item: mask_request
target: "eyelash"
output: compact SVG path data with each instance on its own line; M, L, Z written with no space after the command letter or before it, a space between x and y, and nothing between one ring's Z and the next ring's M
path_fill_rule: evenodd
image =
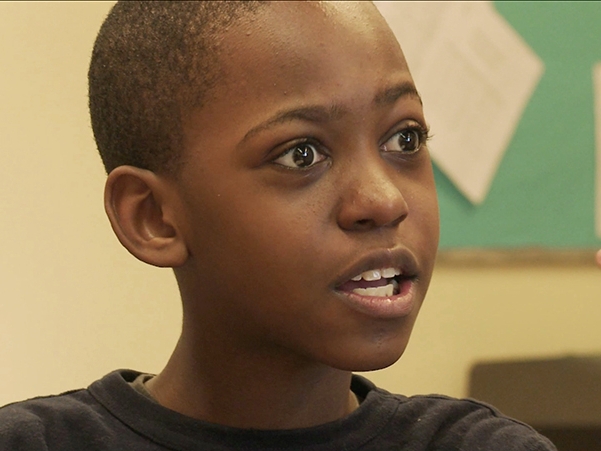
M391 153L397 153L405 155L412 155L419 152L431 137L429 127L425 127L417 123L405 127L391 135L380 147L380 151ZM417 146L413 149L408 151L400 150L396 150L388 148L387 143L388 143L398 136L397 140L399 140L403 134L409 135L409 133L413 133L410 136L417 138ZM398 143L399 147L404 146L399 141ZM408 143L407 139L404 140Z
M315 166L328 158L327 153L323 151L323 146L312 139L303 139L294 143L281 153L272 162L288 170L304 171L312 169ZM404 155L412 155L418 153L430 138L430 132L429 127L425 127L417 123L405 127L391 135L380 147L381 152L396 153ZM414 133L413 136L417 138L418 144L416 148L410 151L396 150L390 149L385 145L398 136L400 137L403 133ZM308 157L307 148L312 149L311 154L312 156L305 167L293 165L303 159ZM297 155L298 159L295 159L293 153L296 150L301 150L301 153ZM285 161L288 159L292 159L292 161ZM303 147L306 152L302 152ZM402 147L401 143L398 147Z
M288 170L308 170L326 159L328 155L323 151L323 147L318 143L311 139L306 139L295 142L291 145L274 160L272 161ZM294 157L293 152L298 149L298 150L303 149L312 148L312 157L307 166L294 166L293 164L299 162ZM293 160L291 165L283 164L288 157ZM307 157L307 152L302 153L302 152L297 156L302 159Z

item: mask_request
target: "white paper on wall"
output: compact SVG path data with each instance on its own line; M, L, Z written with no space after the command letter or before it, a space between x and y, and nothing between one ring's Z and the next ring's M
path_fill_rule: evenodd
M375 2L401 44L414 79L424 102L425 113L434 135L430 145L432 157L439 167L472 204L479 204L485 200L504 153L514 133L523 112L544 70L542 61L508 23L498 13L490 2Z

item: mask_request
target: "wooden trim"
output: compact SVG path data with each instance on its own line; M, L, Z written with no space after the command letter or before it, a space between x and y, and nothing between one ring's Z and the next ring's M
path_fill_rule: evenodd
M597 249L563 249L559 250L542 248L518 248L514 249L443 249L439 251L436 266L455 267L466 267L519 266L546 266L569 267L573 266L592 267L596 266L595 256Z

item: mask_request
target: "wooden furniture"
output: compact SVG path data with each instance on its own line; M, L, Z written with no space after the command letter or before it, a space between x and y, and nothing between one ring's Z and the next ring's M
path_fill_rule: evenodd
M471 370L468 396L491 404L505 414L527 423L552 440L560 451L601 451L601 356L570 356L565 358L476 363Z

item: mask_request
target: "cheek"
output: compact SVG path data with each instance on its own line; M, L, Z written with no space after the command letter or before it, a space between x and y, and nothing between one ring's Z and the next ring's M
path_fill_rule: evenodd
M437 248L438 246L440 228L439 225L440 220L439 215L439 211L437 198L434 185L432 186L424 196L421 201L419 206L417 207L420 220L424 229L424 233L427 237L429 242L433 248Z
M439 211L437 194L434 176L430 160L428 158L428 164L424 166L415 179L416 193L413 202L413 209L416 213L415 215L422 224L425 230L437 248L439 232Z
M245 336L271 335L294 333L291 329L301 329L314 323L314 316L325 308L317 302L326 295L327 279L316 263L324 264L329 258L326 247L320 239L326 233L319 227L324 221L315 220L316 213L311 214L276 202L263 203L250 200L246 205L234 205L226 212L221 212L206 231L205 238L196 244L200 256L196 261L196 292L212 302L204 304L209 308L199 316L214 317L215 323L228 324Z
M228 191L223 189L220 195L194 202L204 207L196 210L189 220L189 234L193 255L198 255L197 264L203 266L200 272L208 277L219 277L220 273L233 277L240 288L256 290L260 284L265 289L280 291L282 285L287 284L301 268L310 267L311 260L322 258L323 247L319 242L325 234L326 214L323 201L319 202L315 196L307 196L308 201L272 195L269 190L255 186L248 189L245 195L240 195L238 188ZM211 212L203 216L203 211Z
M439 211L435 183L431 171L425 171L419 179L415 181L414 189L410 198L409 213L414 219L412 230L415 235L413 237L413 245L418 246L419 250L422 254L422 260L424 264L429 264L430 270L433 265L438 247L439 239Z

